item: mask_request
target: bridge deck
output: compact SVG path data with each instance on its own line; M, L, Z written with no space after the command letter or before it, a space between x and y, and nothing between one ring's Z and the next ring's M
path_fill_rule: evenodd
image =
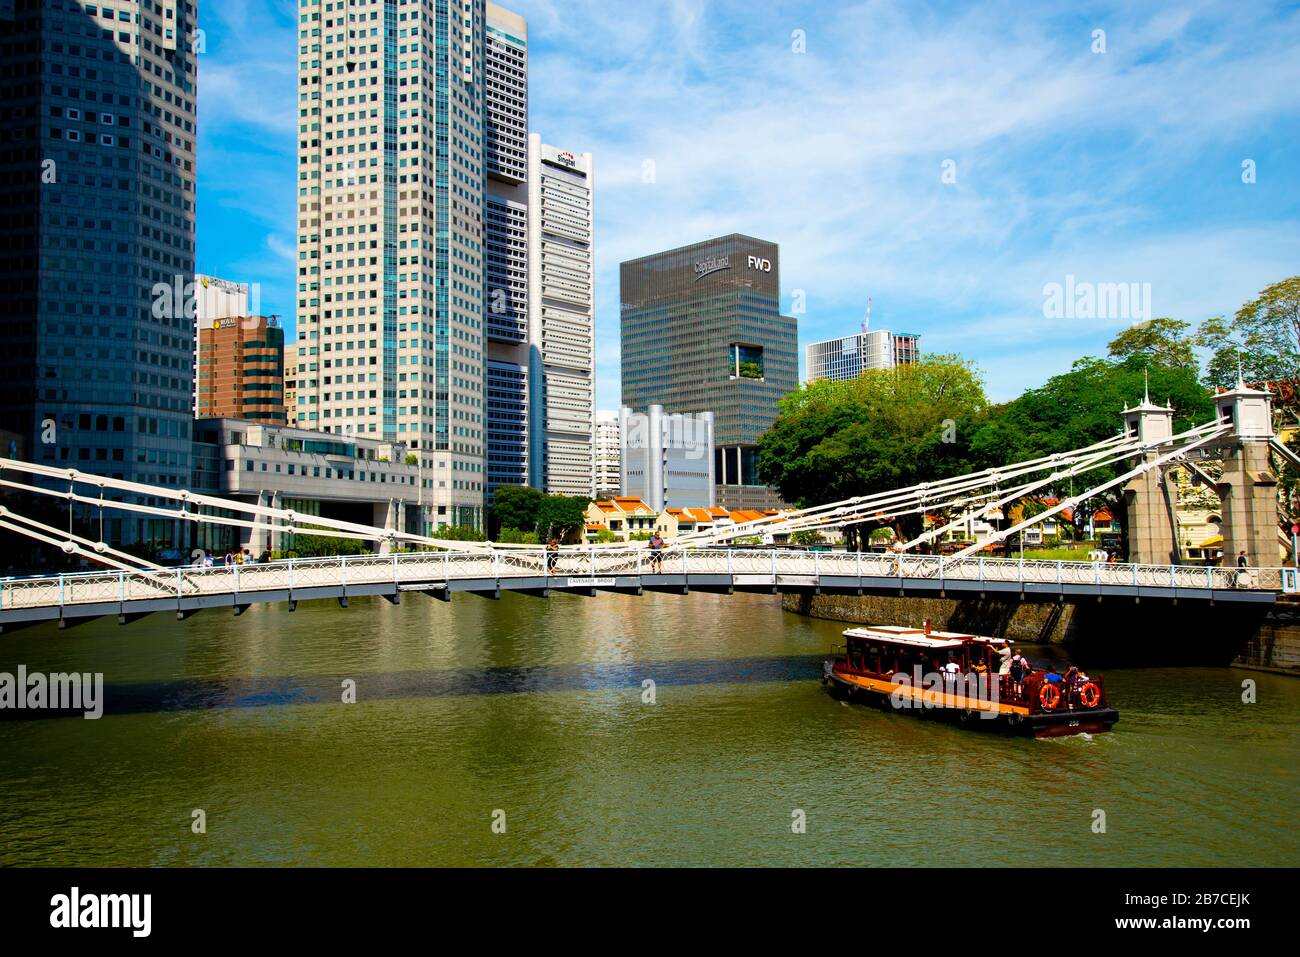
M1218 568L1034 561L777 550L703 549L666 553L657 571L648 550L594 550L553 555L553 567L542 550L501 550L490 553L422 552L293 560L229 567L185 567L163 572L101 572L0 580L0 629L53 620L68 624L114 614L124 623L145 614L170 611L182 616L206 608L231 607L239 611L254 603L299 601L378 594L398 602L404 592L417 591L447 600L457 591L496 597L503 589L531 594L664 591L885 593L920 596L990 594L1021 597L1025 600L1074 600L1106 598L1272 603L1291 570Z

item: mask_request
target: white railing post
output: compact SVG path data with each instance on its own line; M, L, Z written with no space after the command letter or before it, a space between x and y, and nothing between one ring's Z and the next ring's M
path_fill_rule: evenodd
M978 560L979 581L982 586L985 581L985 569L984 564L985 560L982 555Z
M65 579L64 574L60 573L59 578L59 604L61 608L65 605Z
M232 565L233 577L233 593L238 596L239 590L239 564ZM178 598L180 593L179 590L179 579L178 582Z
M450 582L450 551L444 551L444 575L445 581Z
M1213 575L1213 566L1207 565L1206 567L1207 587L1212 591L1214 586Z
M727 565L727 572L729 576L734 576L733 555L733 549L728 548L726 555Z
M775 547L771 551L771 571L775 582L777 574L777 553Z
M1170 568L1170 588L1177 588L1177 581L1176 574L1177 566L1171 563Z
M862 576L862 552L860 548L856 553L856 561L855 565L856 571L856 577L860 580Z
M399 581L398 564L398 556L395 551L392 556L393 574L393 578L394 586L396 587Z
M294 559L290 558L288 561L288 587L291 594L294 587Z
M494 578L498 581L501 577L501 553L498 551L494 551L493 558Z
M345 587L347 582L346 575L346 555L340 555L340 577L341 585Z
M1057 562L1057 582L1058 586L1063 584L1063 561L1059 560Z
M125 601L125 570L119 572L119 599L121 603Z

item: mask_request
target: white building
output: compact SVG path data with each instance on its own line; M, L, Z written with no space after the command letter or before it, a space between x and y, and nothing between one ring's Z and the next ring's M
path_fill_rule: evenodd
M892 369L897 366L916 362L919 356L919 335L910 333L893 333L888 330L868 330L851 336L812 343L806 346L806 381L811 382L822 380L841 381L855 379L868 370Z
M619 413L611 411L596 411L595 416L593 446L593 498L597 500L607 500L621 495L621 453Z
M305 8L298 67L298 365L296 422L341 436L406 444L419 458L424 487L422 525L428 531L442 524L482 528L486 479L484 249L483 219L488 88L485 79L486 0L450 5L421 0L402 4L402 14L374 3Z
M716 504L714 476L714 416L712 412L666 415L660 405L651 405L647 414L635 413L625 406L619 413L620 447L620 489L623 496L640 498L658 514L668 508L711 508Z
M530 375L529 454L531 484L549 493L591 496L594 411L594 165L591 153L573 154L542 143L538 133L529 135L529 193L528 252Z

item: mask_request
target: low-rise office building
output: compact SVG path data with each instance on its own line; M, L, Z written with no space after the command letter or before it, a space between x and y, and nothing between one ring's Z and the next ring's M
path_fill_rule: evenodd
M259 505L293 510L304 516L314 515L376 527L419 533L420 467L405 445L230 418L197 421L195 430L193 487L198 491ZM201 540L195 545L217 553L236 547L247 547L256 555L266 548L275 551L291 549L293 537L288 533L228 527L204 523L199 525Z

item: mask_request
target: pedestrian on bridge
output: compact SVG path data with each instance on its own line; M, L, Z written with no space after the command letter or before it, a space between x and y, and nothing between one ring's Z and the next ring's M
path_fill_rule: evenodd
M547 574L550 575L555 571L558 560L560 548L558 538L552 537L547 547L546 562Z

